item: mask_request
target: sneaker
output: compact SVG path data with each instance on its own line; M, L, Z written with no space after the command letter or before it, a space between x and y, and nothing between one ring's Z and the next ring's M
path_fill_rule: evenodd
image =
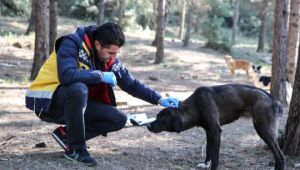
M73 161L78 162L87 166L96 166L97 164L96 160L92 158L86 149L80 150L73 150L69 148L65 151L64 157L68 159Z
M64 150L66 151L67 149L67 145L68 141L67 139L66 128L61 126L59 127L53 131L51 135L55 140L63 149Z

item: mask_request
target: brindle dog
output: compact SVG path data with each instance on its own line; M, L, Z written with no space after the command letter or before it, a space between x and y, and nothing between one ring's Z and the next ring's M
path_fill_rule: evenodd
M213 170L217 169L219 162L219 152L221 131L222 131L220 126L230 123L238 119L242 116L250 115L253 120L254 127L257 133L270 148L275 158L275 170L285 170L285 162L284 157L279 147L277 140L277 136L279 121L282 114L282 108L280 103L268 93L261 89L251 86L236 84L226 84L228 85L223 85L208 87L198 87L193 94L185 100L181 102L178 109L174 109L166 108L160 111L156 120L147 126L150 132L158 133L163 131L176 132L180 132L191 128L197 126L204 128L207 138L206 147L207 145L206 153L205 166Z

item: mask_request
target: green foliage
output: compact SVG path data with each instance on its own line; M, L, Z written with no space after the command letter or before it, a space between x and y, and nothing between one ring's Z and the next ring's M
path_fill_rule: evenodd
M24 16L29 15L31 8L31 0L0 0L0 14L4 16Z
M135 13L136 23L142 26L143 29L146 29L147 27L152 30L155 30L156 28L156 11L155 4L152 2L148 0L133 1L133 0L128 2L127 7L128 8L134 9Z
M257 36L259 31L260 24L260 20L255 16L251 16L248 18L241 18L239 26L241 31L247 36Z
M30 81L29 78L30 77L29 73L25 73L19 77L15 78L8 78L4 77L3 80L1 77L0 80L0 84L5 85L28 85L29 81Z
M229 38L230 37L225 28L228 19L232 17L232 7L230 1L222 0L207 0L206 3L210 5L210 10L205 20L202 25L202 32L204 37L207 41L205 45L206 47L222 51L230 52L231 48L231 44Z
M58 1L58 14L61 16L66 16L70 17L71 15L71 11L74 10L74 9L76 5L76 2L79 0L69 0L67 1Z
M138 15L136 18L136 22L140 25L141 25L143 29L146 29L148 26L151 30L155 30L156 26L156 17L154 15L150 15L150 17L146 14L140 14L142 15Z
M232 7L230 1L226 0L206 0L206 3L210 5L211 9L209 12L209 15L218 16L216 17L221 17L225 18L230 17L234 14L232 12Z
M64 16L71 17L79 19L89 20L96 21L98 14L98 10L97 3L94 2L94 0L72 0L68 1L58 1L59 11L59 15ZM105 6L105 20L113 21L117 21L116 17L118 8L117 1L106 1Z
M221 50L229 52L231 47L229 37L230 37L226 31L222 26L224 22L224 18L223 18L216 16L211 16L213 17L208 17L205 22L204 20L203 26L203 30L202 31L204 36L207 40L206 47L211 48L217 50Z
M250 5L240 5L240 18L239 25L240 31L244 33L247 36L257 36L259 31L260 24L260 20L257 15L256 13L257 9L255 9L255 6L253 6L249 4Z

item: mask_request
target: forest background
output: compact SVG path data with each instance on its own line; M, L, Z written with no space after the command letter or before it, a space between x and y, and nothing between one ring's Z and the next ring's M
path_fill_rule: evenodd
M232 83L248 84L265 89L283 103L285 113L281 124L282 140L282 148L287 157L287 169L297 168L299 161L300 124L299 113L299 73L296 72L297 66L299 35L299 0L250 0L126 0L71 0L67 1L45 0L0 0L0 96L1 100L0 125L3 130L0 134L1 155L0 166L12 169L24 167L28 169L45 169L49 167L56 169L70 169L76 167L60 158L61 152L49 135L55 126L39 121L24 105L24 96L30 81L34 79L42 63L46 60L56 38L75 31L76 27L83 25L101 24L107 21L113 21L122 25L128 40L120 55L123 61L135 77L166 95L178 96L183 101L196 87ZM131 127L111 135L107 138L98 138L91 141L92 152L102 164L98 169L194 169L201 158L201 148L205 143L205 136L203 131L197 128L178 134L163 133L159 135L150 134L144 127ZM273 159L269 151L264 149L264 144L255 133L250 119L243 119L224 127L220 156L220 167L227 169L265 169L273 165ZM249 81L241 70L235 77L231 76L224 60L226 53L237 59L245 59L262 66L261 74L257 75L256 81ZM131 97L116 89L119 101L126 104L119 107L130 114L145 113L152 118L162 109ZM257 81L260 76L272 76L271 86L266 87ZM37 148L35 145L41 142L46 144L46 148ZM294 93L289 94L292 88Z

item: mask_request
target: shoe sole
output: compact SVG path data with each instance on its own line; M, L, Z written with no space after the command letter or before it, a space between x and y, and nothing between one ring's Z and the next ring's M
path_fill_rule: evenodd
M64 157L69 160L83 165L90 166L92 167L97 165L97 163L95 164L90 164L84 163L70 157L65 154L64 153Z
M51 135L55 140L63 149L64 150L68 149L67 148L67 146L63 143L65 142L62 142L58 136L56 134L52 133Z

